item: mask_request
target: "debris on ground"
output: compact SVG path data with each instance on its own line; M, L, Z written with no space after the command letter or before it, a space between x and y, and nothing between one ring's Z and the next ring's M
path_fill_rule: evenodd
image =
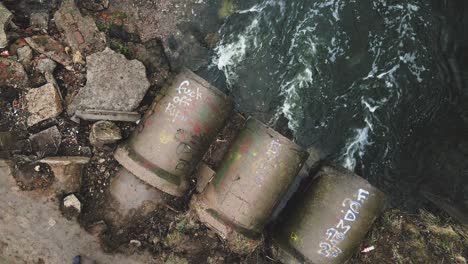
M54 60L50 59L51 58L39 56L34 62L35 67L34 68L34 69L43 74L46 73L53 73L57 65Z
M40 12L35 12L31 13L30 20L30 26L39 31L46 31L48 30L49 18L49 14L45 11L38 11Z
M22 64L12 59L0 57L0 86L5 86L15 88L19 88L23 89L28 86L29 80L28 76Z
M53 156L53 155L57 154L62 140L61 135L57 127L55 126L52 127L35 134L30 137L31 148L34 153L39 157Z
M83 0L79 2L82 7L91 11L101 11L108 8L109 6L109 0Z
M27 91L24 97L25 103L25 108L29 115L27 122L28 126L32 126L44 120L56 117L61 114L63 109L60 95L57 88L52 84L48 83L38 88L33 88Z
M109 121L100 121L93 124L91 130L89 140L92 146L101 147L104 145L114 143L122 139L121 131L120 128L113 123Z
M110 121L131 122L136 122L141 119L141 115L137 112L112 111L104 110L78 110L74 113L77 118L89 121L93 121L104 120Z
M53 174L49 166L46 164L38 162L26 162L20 161L15 163L15 167L13 171L13 175L17 182L19 187L23 190L27 190L46 189L52 184L53 180Z
M7 26L11 21L13 17L13 15L1 2L0 5L0 48L5 48L8 44L8 39L5 30Z
M86 86L81 89L68 107L68 112L71 116L77 110L87 110L91 109L96 110L132 111L137 108L147 91L150 85L146 75L146 70L143 64L137 60L127 60L123 55L119 54L108 48L102 52L96 53L87 57L87 81Z
M55 179L51 188L57 193L76 193L80 191L81 183L81 179L83 172L83 166L88 163L90 159L86 157L76 156L69 157L48 157L40 160L40 162L44 163L49 165L54 175Z
M63 203L65 209L71 209L75 211L79 214L81 211L81 203L77 197L73 194L70 194L64 198Z
M72 66L72 59L65 51L65 47L61 43L54 39L50 36L46 35L40 35L31 37L25 39L26 42L37 52L45 55L56 62L66 67Z
M76 5L74 0L63 0L60 8L54 15L55 22L59 30L63 31L64 33L67 44L75 51L79 51L84 54L88 54L104 50L106 43L105 34L99 31L92 17L82 15Z
M24 46L22 47L17 49L18 62L20 62L26 70L29 70L31 67L31 62L33 58L33 54L32 49L28 46Z

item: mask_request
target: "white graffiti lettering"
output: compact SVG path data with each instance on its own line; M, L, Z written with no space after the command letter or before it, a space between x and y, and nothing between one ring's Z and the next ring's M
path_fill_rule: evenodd
M345 214L341 220L337 223L336 228L330 228L325 232L326 238L325 237L326 242L322 241L319 244L319 248L318 253L328 258L336 258L342 251L338 245L346 239L346 234L350 231L352 227L351 223L355 222L358 218L362 204L366 200L367 200L370 194L367 190L359 189L356 196L357 198L357 202L349 198L344 199L342 203L343 208L347 209L346 212L340 211Z

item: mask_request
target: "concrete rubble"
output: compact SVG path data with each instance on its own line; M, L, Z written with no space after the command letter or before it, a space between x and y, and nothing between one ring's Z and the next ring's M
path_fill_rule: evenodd
M89 121L96 121L103 120L112 121L131 122L135 122L141 119L141 115L137 112L112 111L100 110L78 110L75 112L75 116L81 119Z
M39 30L45 30L45 32L48 28L49 19L49 15L47 12L43 11L44 12L35 12L31 14L30 19L30 24L34 29Z
M54 175L55 179L51 188L57 193L74 193L79 192L81 184L81 178L84 164L85 165L91 160L86 157L74 156L70 157L47 157L39 161L49 165Z
M109 6L109 0L81 0L79 4L86 9L93 11L101 11L108 8Z
M38 88L33 88L28 91L24 96L25 104L25 110L30 114L27 120L28 126L32 126L44 120L56 117L61 114L63 110L62 106L61 97L59 93L57 88L52 84L48 83Z
M134 60L128 60L121 54L119 54L108 48L102 52L96 53L87 57L87 81L86 86L81 89L67 109L69 115L73 115L76 110L99 110L122 111L132 111L136 109L149 88L150 84L146 76L146 70L144 66L140 61Z
M53 126L54 127L49 128L31 136L30 141L32 151L37 155L41 157L46 156L51 156L55 155L58 151L61 143L61 135L57 127Z
M67 42L74 51L79 51L84 54L87 53L89 54L94 52L101 51L106 47L106 41L105 34L99 31L92 17L82 16L74 0L64 0L59 10L54 15L55 22L59 30L63 31Z
M8 39L5 30L8 24L9 24L13 17L13 15L1 2L0 5L0 48L5 48L8 44Z
M11 59L5 58L0 58L0 86L4 86L23 89L27 87L29 83L29 79L27 74L22 64Z
M70 194L64 198L63 203L64 207L68 209L72 209L76 210L76 212L80 213L81 211L81 207L82 207L81 203L78 199L74 194Z
M22 64L25 69L29 70L31 67L31 63L33 58L33 54L32 49L28 46L24 46L22 47L17 49L18 61L19 62Z
M100 121L92 124L89 140L92 146L101 147L104 145L114 143L123 138L122 137L121 132L119 128L113 123L109 121Z
M57 64L51 59L47 57L40 57L36 60L35 61L35 70L39 71L41 73L53 73L53 72L57 66Z
M72 65L72 58L65 52L65 48L62 44L51 37L47 35L41 35L25 38L25 41L37 52L45 55L56 62L61 64L66 67Z

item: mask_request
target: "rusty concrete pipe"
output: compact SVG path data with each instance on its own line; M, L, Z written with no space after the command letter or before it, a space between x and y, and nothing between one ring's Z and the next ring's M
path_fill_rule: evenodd
M117 149L114 156L121 165L145 182L171 195L182 196L189 187L189 176L200 161L217 134L233 110L233 104L230 98L218 90L200 77L188 70L183 70L175 79L171 85L162 91L161 95L155 101L129 140Z
M274 241L278 247L279 257L284 264L296 263L333 264L343 263L353 254L380 213L384 205L384 194L370 184L366 180L343 169L325 167L318 173L318 177L304 193L296 193L297 199L293 199L282 214L283 221L275 227Z
M301 168L308 155L301 147L255 119L249 119L246 124L232 144L214 177L205 189L202 194L193 197L191 206L197 213L201 221L213 229L227 241L232 250L241 253L247 253L253 250L258 244L261 233L275 207L279 202Z

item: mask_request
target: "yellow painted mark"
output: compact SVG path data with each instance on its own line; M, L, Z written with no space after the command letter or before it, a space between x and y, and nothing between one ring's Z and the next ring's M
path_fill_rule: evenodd
M292 232L290 236L291 241L296 243L300 241L300 237L294 232Z
M160 142L163 144L167 144L173 142L174 138L173 135L170 134L164 131L160 134Z

